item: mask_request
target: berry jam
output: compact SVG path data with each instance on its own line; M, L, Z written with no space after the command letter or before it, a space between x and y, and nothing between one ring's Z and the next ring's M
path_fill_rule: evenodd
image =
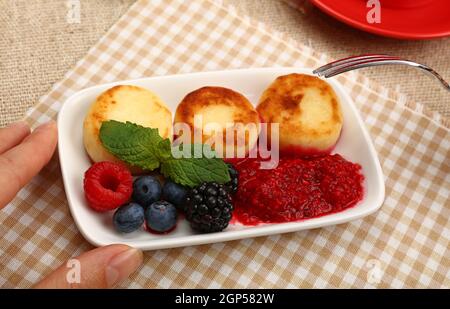
M357 204L363 197L364 192L363 185L364 177L361 172L361 166L346 160L338 154L334 154L308 160L304 159L286 157L280 158L278 166L274 169L259 169L261 159L245 159L235 160L233 163L239 174L239 188L233 200L235 209L233 213L233 220L246 225L256 225L260 223L274 223L296 221L320 216L341 211Z

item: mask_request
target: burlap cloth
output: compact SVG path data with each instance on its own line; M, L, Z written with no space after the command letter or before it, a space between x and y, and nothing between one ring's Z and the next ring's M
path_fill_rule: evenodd
M24 112L73 66L128 8L136 0L81 0L81 23L69 24L66 19L68 9L65 0L2 0L0 7L0 126L22 117ZM332 57L337 58L360 53L379 52L402 56L428 64L440 72L446 79L450 81L450 38L427 41L402 41L380 37L351 28L337 21L310 5L302 5L299 11L278 0L223 0L223 4L231 4L244 13L276 30L286 33L290 37ZM396 66L364 69L365 75L381 84L405 93L414 101L421 103L447 117L450 115L450 96L441 89L436 82L414 69ZM301 2L305 0L289 0Z
M386 182L386 199L381 209L372 215L349 223L312 230L215 244L149 252L145 254L145 265L121 286L126 287L444 287L450 287L450 229L449 225L450 207L448 200L450 192L450 137L448 120L428 110L401 94L379 85L356 71L337 77L353 99L363 118L379 155ZM327 56L237 12L234 8L221 6L217 1L143 0L137 2L79 62L28 112L25 119L34 126L55 117L64 101L77 90L100 83L145 76L247 67L276 66L316 67L330 60ZM69 212L60 173L58 161L55 157L49 165L20 192L15 200L0 213L0 287L29 287L69 258L91 248L78 231ZM276 4L280 9L285 4Z

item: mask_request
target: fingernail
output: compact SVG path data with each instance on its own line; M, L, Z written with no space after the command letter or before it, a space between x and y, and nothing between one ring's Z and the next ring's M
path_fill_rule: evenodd
M128 277L142 264L143 260L143 252L135 248L131 248L122 252L112 258L108 264L106 268L106 282L108 287L113 287L121 281Z
M38 130L42 130L47 129L56 125L56 122L53 120L51 120L47 122L38 126L39 127L36 127L35 131Z
M29 129L29 126L27 122L25 121L16 121L18 122L9 123L11 124L7 125L7 128L24 128Z

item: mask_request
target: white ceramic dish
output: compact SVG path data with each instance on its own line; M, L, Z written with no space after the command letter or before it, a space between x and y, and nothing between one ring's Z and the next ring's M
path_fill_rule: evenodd
M378 209L382 204L385 192L382 172L378 158L367 131L349 95L345 93L343 87L334 80L328 80L340 98L344 117L342 134L334 151L343 155L346 159L361 164L365 178L364 186L365 190L364 198L358 205L342 212L297 222L253 226L231 225L223 232L208 234L194 234L184 219L179 221L176 230L166 235L156 235L143 231L137 231L130 234L121 234L115 231L112 225L112 213L102 214L93 211L86 204L83 189L83 174L91 165L83 146L82 137L82 123L89 106L101 92L117 84L131 84L148 88L160 96L174 113L177 105L187 93L206 85L228 87L245 95L255 105L264 89L278 76L295 72L311 74L311 70L295 68L259 68L225 71L196 73L190 74L146 78L101 85L82 90L73 95L65 102L58 116L59 136L59 156L66 194L72 215L80 231L87 240L94 245L101 246L116 243L123 243L145 250L195 245L233 240L237 239L297 231L342 223L369 215Z

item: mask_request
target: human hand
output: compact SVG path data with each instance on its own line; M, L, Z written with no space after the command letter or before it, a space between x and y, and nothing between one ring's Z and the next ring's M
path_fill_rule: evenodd
M31 180L50 160L55 150L57 142L57 130L55 122L52 121L38 127L31 133L29 126L24 122L18 122L0 129L0 186L2 190L0 194L0 209L4 207L16 196L17 192ZM71 284L67 279L67 274L72 269L62 265L47 277L37 284L35 288L106 288L114 286L126 278L142 264L143 256L141 251L124 245L110 245L87 252L76 258L80 266L80 282Z

